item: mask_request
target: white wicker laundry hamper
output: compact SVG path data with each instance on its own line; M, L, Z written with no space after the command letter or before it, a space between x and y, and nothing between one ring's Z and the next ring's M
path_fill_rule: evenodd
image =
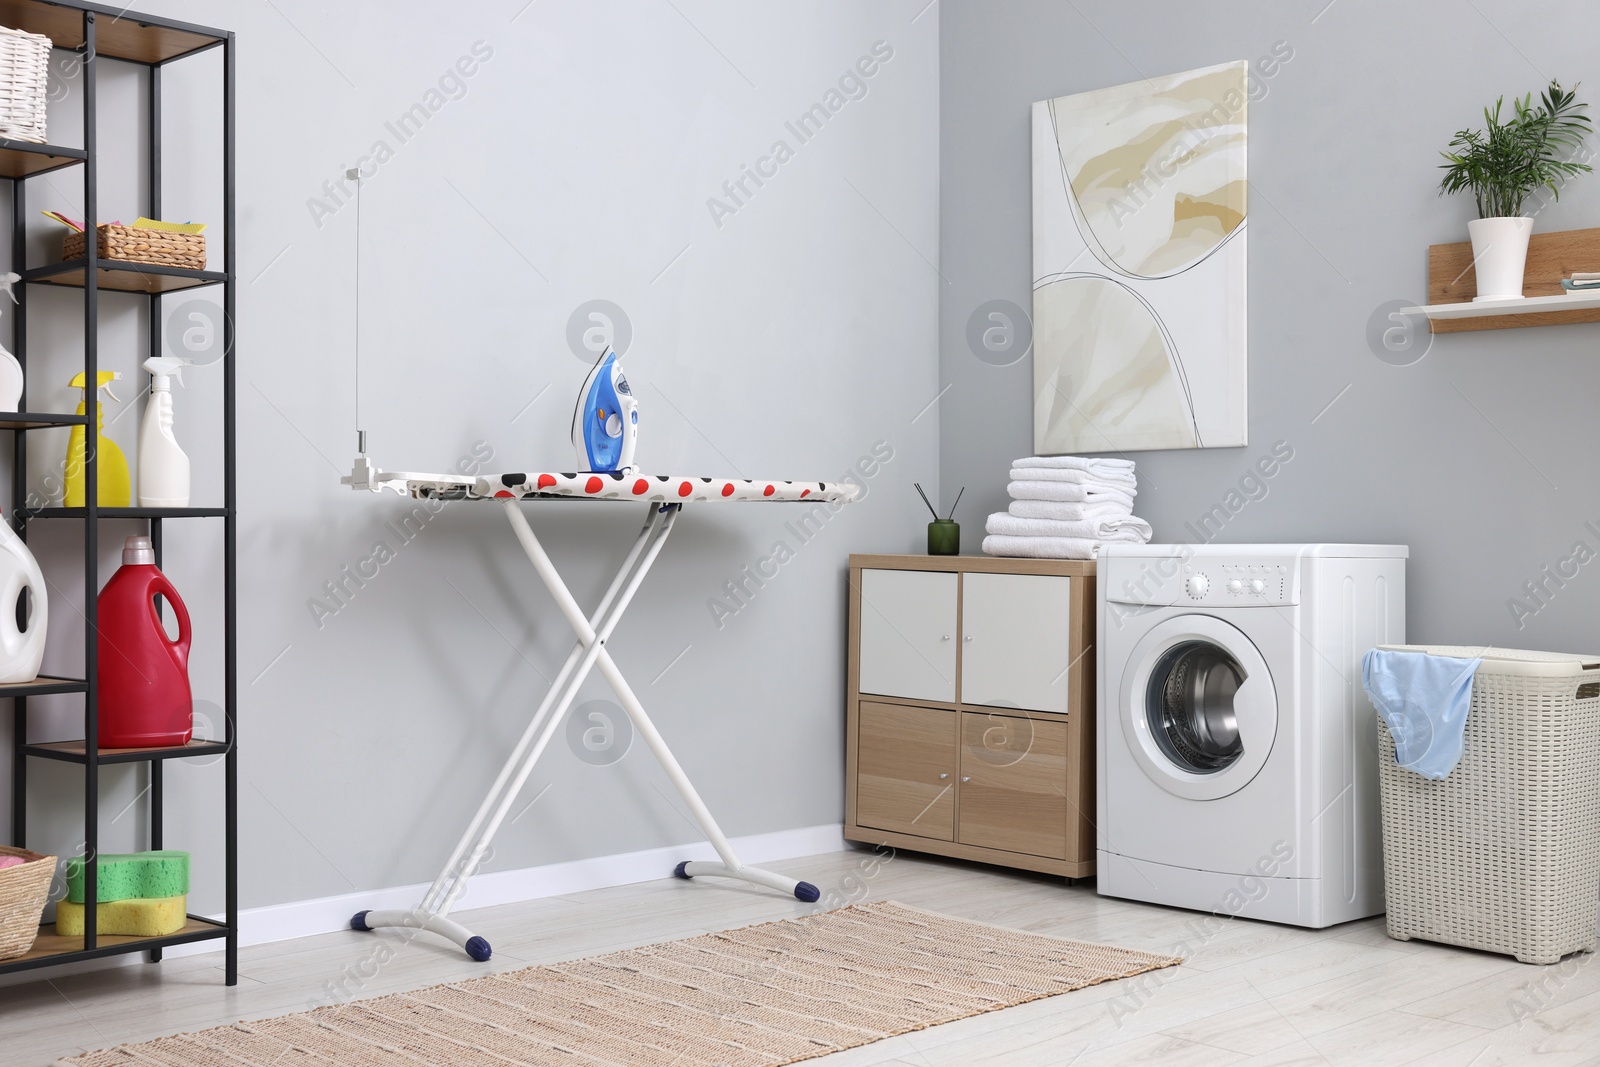
M1398 940L1420 939L1509 954L1526 963L1552 964L1570 952L1594 948L1600 895L1600 657L1450 646L1381 646L1388 649L1483 660L1474 677L1462 759L1446 779L1437 782L1396 766L1392 738L1379 718L1379 758L1388 933Z

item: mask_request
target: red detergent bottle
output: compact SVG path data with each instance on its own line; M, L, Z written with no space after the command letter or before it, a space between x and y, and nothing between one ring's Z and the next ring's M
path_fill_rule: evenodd
M130 748L187 745L193 730L192 697L187 668L191 639L190 616L172 584L156 567L153 545L148 536L131 536L126 539L122 564L98 595L98 744L103 748ZM176 641L169 639L156 612L155 598L158 594L164 597L178 620L179 635Z

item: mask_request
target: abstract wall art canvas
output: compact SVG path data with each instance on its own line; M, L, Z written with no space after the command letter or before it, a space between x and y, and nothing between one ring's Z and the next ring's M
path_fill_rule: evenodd
M1246 253L1247 63L1237 62L1039 102L1032 106L1033 185L1034 445L1039 454L1240 446L1247 443Z

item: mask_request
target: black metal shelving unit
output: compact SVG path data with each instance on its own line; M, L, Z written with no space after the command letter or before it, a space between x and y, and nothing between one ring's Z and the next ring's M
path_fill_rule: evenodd
M180 932L155 938L100 936L96 929L96 872L87 866L85 936L67 939L45 925L32 951L17 959L0 962L0 974L132 952L148 952L154 962L165 947L224 938L226 984L236 985L238 939L236 710L237 706L235 401L236 369L234 334L236 289L235 192L235 42L233 33L75 0L0 0L0 24L49 36L57 50L75 53L80 61L84 148L0 140L0 177L12 185L12 263L24 281L14 315L13 352L27 370L28 290L35 285L80 288L84 294L84 358L86 415L0 411L0 429L13 431L12 525L23 538L36 520L80 520L84 531L85 646L83 678L49 678L0 687L0 698L13 700L12 844L25 847L27 824L27 770L31 758L81 764L84 777L84 856L98 854L99 770L104 766L145 762L149 768L149 848L163 848L164 761L221 754L224 762L225 916L222 922L191 914ZM100 260L96 240L88 239L83 260L26 267L27 178L71 167L82 168L85 224L92 235L98 218L97 65L104 58L145 67L150 103L148 153L149 217L160 218L162 182L161 82L164 65L216 48L222 48L223 270L201 271ZM100 522L132 518L146 521L160 565L164 521L220 518L224 540L225 736L192 741L188 746L141 749L100 749L97 744L97 640L95 591L99 589ZM223 401L224 505L220 508L99 508L95 428L98 423L98 315L100 292L129 293L149 301L149 355L162 352L161 294L208 285L223 285ZM86 427L85 507L30 507L27 494L27 433L35 429L81 425ZM29 743L27 698L63 694L82 695L84 741Z

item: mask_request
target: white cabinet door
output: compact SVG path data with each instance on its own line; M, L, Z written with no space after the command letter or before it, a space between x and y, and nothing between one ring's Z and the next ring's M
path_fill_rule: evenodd
M861 693L950 702L955 700L957 605L957 577L956 573L866 569L862 571L859 667Z
M1070 577L1062 576L967 573L963 575L962 610L962 703L1063 713L1067 712L1070 670Z

